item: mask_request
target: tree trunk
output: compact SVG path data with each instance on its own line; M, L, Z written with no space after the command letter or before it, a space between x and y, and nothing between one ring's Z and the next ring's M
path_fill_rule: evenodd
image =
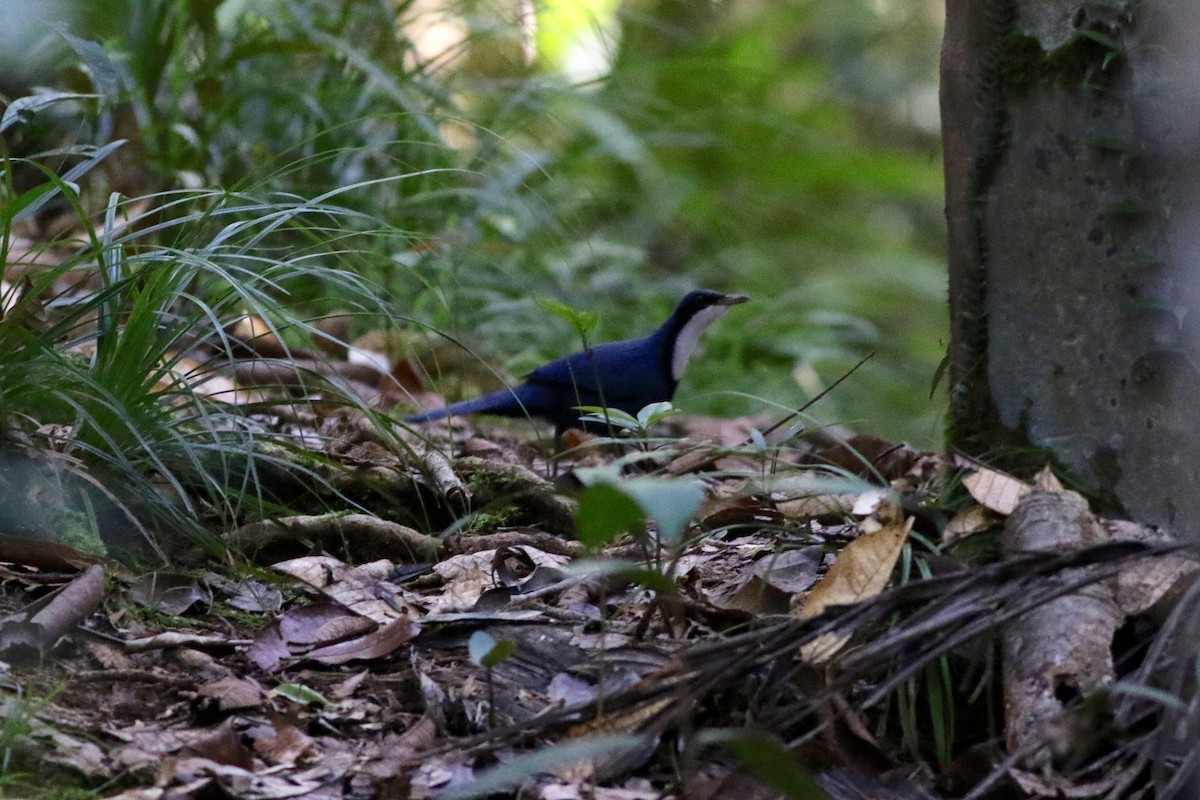
M1002 449L1032 464L1051 456L1115 510L1147 523L1168 525L1189 538L1200 539L1200 510L1189 501L1200 480L1200 365L1193 308L1200 262L1200 141L1199 14L1193 3L1062 0L949 0L941 69L952 328L950 354L952 445L977 455Z

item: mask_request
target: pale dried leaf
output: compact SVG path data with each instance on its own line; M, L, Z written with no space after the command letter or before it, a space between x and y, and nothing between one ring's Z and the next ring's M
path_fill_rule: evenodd
M812 586L815 581L824 557L824 548L820 545L812 545L807 547L770 554L755 562L752 568L752 574L760 578L766 583L781 591L792 594L803 591Z
M247 658L256 666L265 671L272 672L281 668L284 660L291 656L291 652L279 632L279 627L277 623L272 624L260 631L246 651Z
M974 499L984 506L1004 516L1010 515L1021 498L1033 490L1030 485L1006 473L988 468L981 468L963 478L963 484Z
M333 603L313 603L309 605L289 608L278 621L279 634L289 646L324 645L367 633L377 627L372 621L351 611L343 606Z
M1173 595L1190 584L1200 569L1200 565L1192 555L1184 553L1173 553L1136 560L1117 573L1116 603L1126 615L1143 614L1169 594ZM1106 520L1102 523L1113 541L1132 541L1163 545L1175 544L1175 539L1169 534L1127 521Z
M443 578L446 587L441 595L422 600L431 613L471 609L484 591L497 585L494 567L496 548L472 553L453 556L434 565L433 570ZM528 545L522 545L512 548L524 552L536 566L559 567L571 561L568 557L549 553Z
M943 532L943 541L947 544L955 543L971 535L998 526L1000 518L991 510L981 505L976 505L955 515L949 522Z
M230 712L243 709L258 708L265 702L265 693L260 685L252 679L231 677L209 683L199 687L196 693L198 697L212 701L221 712Z
M369 670L364 670L334 685L327 693L331 699L340 700L344 700L352 697L359 687L371 674Z
M852 515L863 517L874 514L889 492L888 488L876 488L861 493L856 499L852 508Z
M905 522L888 525L860 536L845 547L839 554L834 564L806 597L796 613L799 618L805 619L817 616L831 606L852 604L877 595L888 583L914 519L910 517ZM833 633L821 636L801 649L801 658L814 663L826 661L842 648L849 639L849 634Z
M394 570L394 563L383 559L358 566L349 566L334 558L325 556L313 556L289 560L272 565L273 569L298 579L354 612L381 625L385 625L404 616L415 616L415 612L402 598L400 590L387 580Z
M775 507L790 521L805 521L821 517L850 515L859 496L855 494L824 495L806 496L778 502Z
M407 617L401 617L382 628L355 639L315 649L308 653L307 657L325 664L336 665L355 660L371 660L386 657L411 640L420 630L420 626Z
M1064 491L1064 486L1051 469L1048 464L1034 476L1034 488L1040 491L1057 492Z

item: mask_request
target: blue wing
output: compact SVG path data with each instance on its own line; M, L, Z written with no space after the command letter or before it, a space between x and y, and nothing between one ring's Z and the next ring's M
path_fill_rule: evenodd
M647 404L670 399L674 388L664 378L661 349L657 336L642 339L606 343L544 365L527 375L527 385L544 388L559 393L565 405L603 405L635 413Z

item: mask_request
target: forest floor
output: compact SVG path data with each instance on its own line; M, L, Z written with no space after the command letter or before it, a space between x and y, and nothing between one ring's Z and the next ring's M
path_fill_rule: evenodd
M320 445L320 459L302 472L318 476L325 509L219 531L227 551L216 559L185 543L169 547L172 566L143 574L56 542L1 537L6 721L0 737L8 796L315 798L600 798L1017 797L1074 787L1114 798L1149 784L1146 702L1103 710L1110 733L1065 736L1050 749L1038 708L1018 708L997 667L1003 632L1037 609L1127 577L1142 590L1107 622L1125 632L1112 673L1113 639L1071 643L1073 663L1058 677L1086 689L1144 669L1156 626L1135 625L1188 567L1152 532L1093 519L1107 535L1001 557L1005 523L1028 513L1028 501L1077 502L1046 471L1030 484L966 459L919 452L877 439L792 432L777 442L756 435L769 421L668 417L654 432L604 439L571 435L568 455L551 463L529 424L443 423L387 436L344 411L251 415L265 426ZM305 504L292 474L266 491ZM1060 694L1058 714L1076 720L1073 698Z

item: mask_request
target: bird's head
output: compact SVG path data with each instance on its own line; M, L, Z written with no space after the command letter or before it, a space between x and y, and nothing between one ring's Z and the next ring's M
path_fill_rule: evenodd
M670 349L670 369L673 382L680 380L687 362L704 331L727 312L731 306L748 301L749 296L737 294L727 294L705 289L696 289L684 296L662 330L665 336L665 342Z

